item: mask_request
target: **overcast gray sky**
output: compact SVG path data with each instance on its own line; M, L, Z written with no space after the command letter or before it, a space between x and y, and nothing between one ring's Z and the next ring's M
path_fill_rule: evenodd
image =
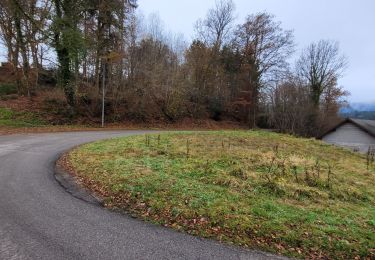
M353 94L348 98L352 102L375 102L375 0L234 0L237 9L238 23L243 21L246 15L262 11L266 11L275 15L285 29L293 29L298 51L310 43L322 39L327 39L339 41L341 50L347 57L350 63L344 78L338 83ZM164 22L166 29L177 33L182 32L187 40L191 40L194 34L194 24L197 19L204 17L208 9L214 5L215 0L138 0L140 10L145 15L156 12Z

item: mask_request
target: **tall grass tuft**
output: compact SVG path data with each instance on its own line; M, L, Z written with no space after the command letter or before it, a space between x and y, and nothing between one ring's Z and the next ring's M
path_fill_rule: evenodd
M366 158L367 170L370 170L370 166L371 168L375 161L375 147L371 147L371 145L368 150Z

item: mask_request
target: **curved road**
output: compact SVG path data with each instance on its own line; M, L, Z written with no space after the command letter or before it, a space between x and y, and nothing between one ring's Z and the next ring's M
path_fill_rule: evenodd
M0 136L0 259L4 260L11 259L113 259L273 259L277 257L254 251L248 251L235 247L226 246L214 241L201 239L143 222L105 209L83 201L72 196L63 189L54 178L54 163L61 153L77 145L95 140L143 133L140 131L119 131L115 132L91 132L25 135Z

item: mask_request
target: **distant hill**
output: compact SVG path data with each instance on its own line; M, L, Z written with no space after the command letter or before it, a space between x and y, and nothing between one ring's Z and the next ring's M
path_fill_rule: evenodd
M346 107L342 108L340 111L340 116L343 117L348 118L346 117L361 119L375 120L375 103L353 103Z

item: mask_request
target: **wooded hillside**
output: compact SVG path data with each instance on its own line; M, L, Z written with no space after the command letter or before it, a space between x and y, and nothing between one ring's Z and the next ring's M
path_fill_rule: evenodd
M146 122L150 121L175 122L188 118L193 119L229 120L242 123L251 128L256 127L274 128L280 131L305 136L317 136L337 119L337 112L347 94L337 83L346 66L346 59L340 54L338 43L319 39L305 48L295 63L291 64L296 47L293 38L293 31L284 29L273 14L263 13L250 14L240 24L236 24L235 4L230 0L219 0L196 25L196 37L190 44L182 36L167 34L156 14L147 19L136 13L137 2L128 0L1 0L0 5L0 36L8 62L1 67L0 83L0 89L14 87L12 93L32 99L38 95L46 95L47 110L52 110L70 122L79 118L94 122L100 122L102 107L103 88L105 99L105 114L107 122Z

